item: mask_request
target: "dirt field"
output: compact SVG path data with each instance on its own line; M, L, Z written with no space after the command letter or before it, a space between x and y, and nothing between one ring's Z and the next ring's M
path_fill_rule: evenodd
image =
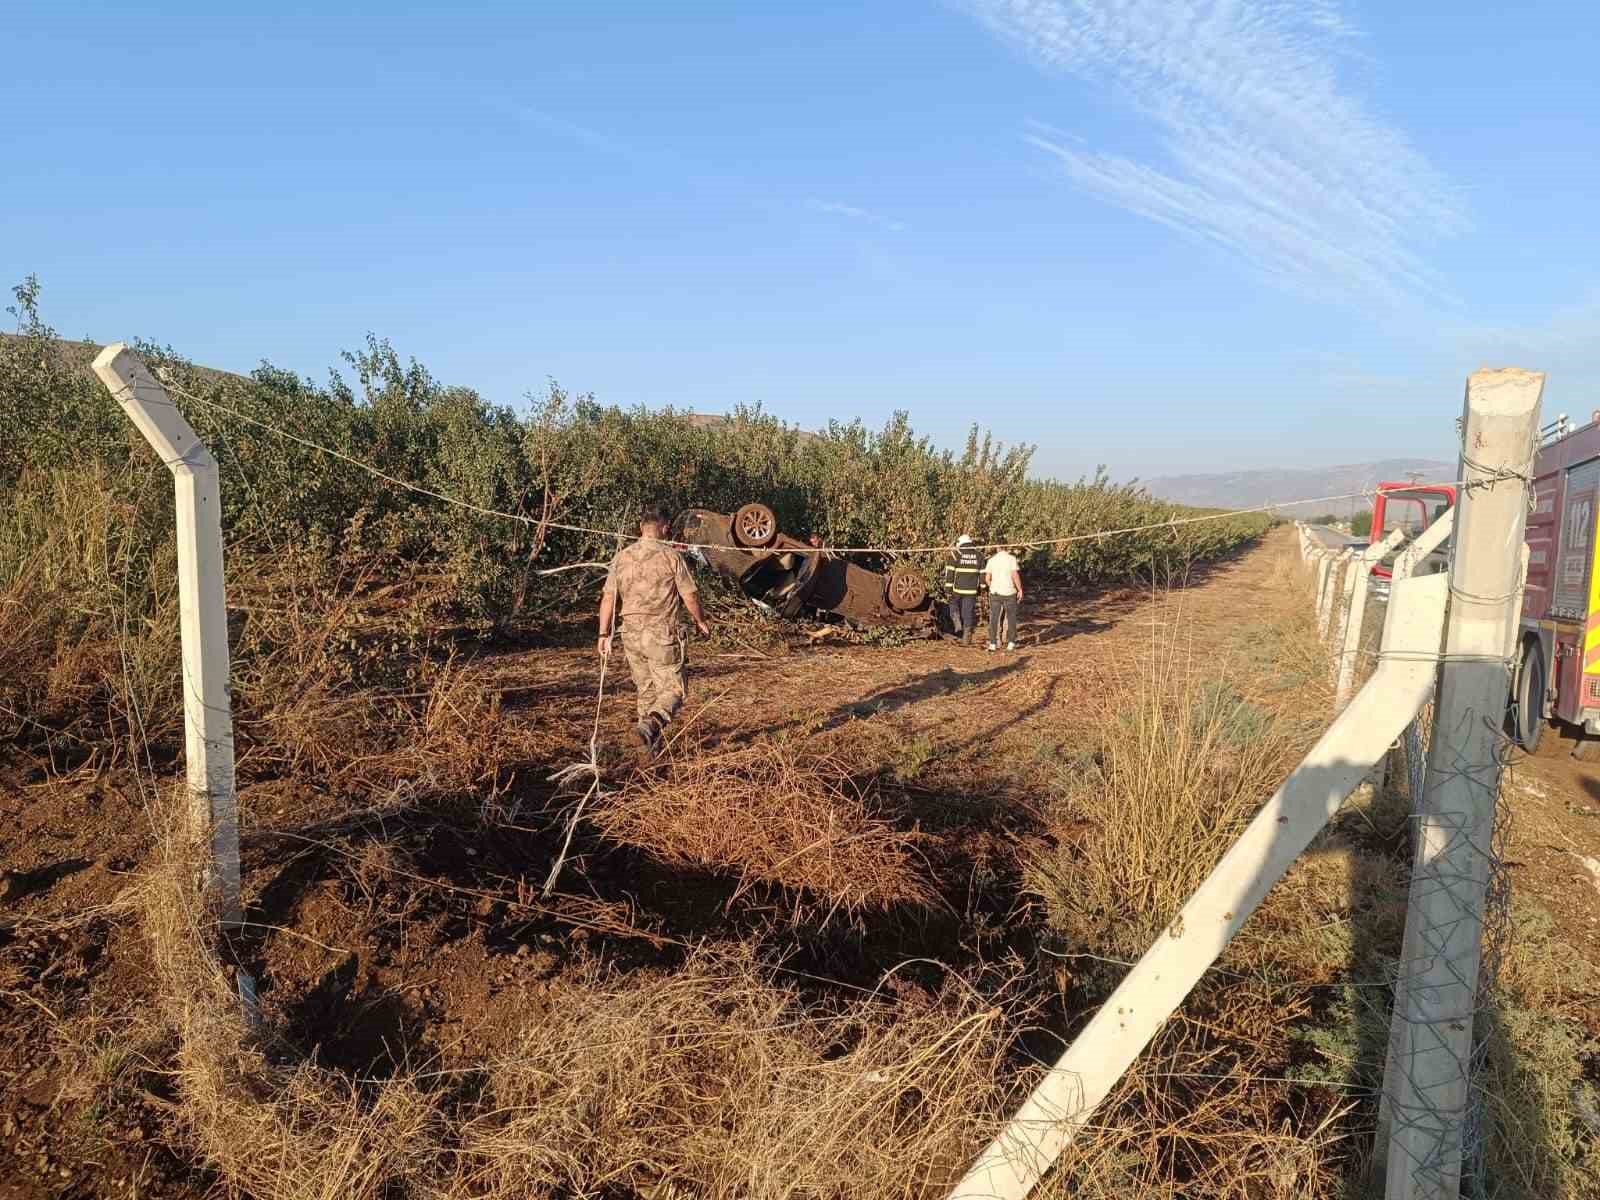
M908 1012L925 1011L955 978L998 998L1023 993L1035 1017L1006 1051L1024 1082L1029 1062L1051 1055L1105 987L1104 966L1075 961L1031 871L1045 849L1073 863L1074 825L1114 825L1116 808L1062 819L1050 801L1094 756L1107 707L1138 694L1153 659L1227 676L1302 741L1327 721L1326 707L1295 713L1323 693L1314 667L1295 672L1284 632L1303 604L1289 583L1287 533L1241 556L1160 586L1092 595L1030 591L1015 655L939 642L840 646L749 624L691 649L691 700L664 761L641 769L621 747L632 713L631 685L611 675L598 729L607 800L582 814L552 895L541 894L580 794L547 782L554 770L586 757L598 675L591 642L483 654L467 670L494 694L494 718L527 757L489 763L477 787L422 804L426 783L359 798L241 763L247 926L236 952L261 982L261 1012L286 1049L359 1081L469 1071L489 1057L515 1052L587 971L646 987L709 945L746 947L818 1011L876 992ZM152 790L170 783L174 764L101 772L66 742L10 746L0 776L0 1198L202 1195L224 1182L176 1118L184 1099L169 1070L174 1036L159 1020L149 947L138 917L119 900L152 860ZM1508 851L1516 897L1550 916L1544 942L1591 970L1600 962L1600 774L1555 737L1513 773ZM1361 875L1365 817L1324 837L1232 961L1243 970L1275 928L1314 941L1366 903L1338 892ZM1328 1125L1332 1158L1313 1170L1340 1173L1361 1127L1331 1092L1257 1085L1258 1120L1273 1129ZM794 852L751 857L737 837L739 819L780 825L784 811L697 808L703 796L779 795L794 785ZM839 811L867 832L854 841L807 837L815 787L792 784L802 760ZM1578 977L1550 990L1551 1004L1600 1032L1600 1006ZM1287 1018L1263 1042L1330 1021L1327 1001L1284 1001ZM1306 959L1319 987L1337 987L1351 949L1344 943ZM1315 1037L1271 1049L1282 1071L1314 1062ZM1172 1176L1201 1181L1205 1168L1163 1148ZM1216 997L1219 1025L1245 1020ZM705 836L716 819L729 823L722 840ZM637 1181L604 1194L646 1195Z

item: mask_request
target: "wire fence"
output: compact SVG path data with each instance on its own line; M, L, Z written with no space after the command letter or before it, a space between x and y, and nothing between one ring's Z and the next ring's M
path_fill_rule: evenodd
M384 482L408 492L484 516L518 522L547 530L557 530L617 539L619 545L638 539L639 534L547 519L485 506L402 479L354 456L250 416L237 409L191 392L167 378L163 385L188 400L310 450L342 461ZM1021 541L971 542L972 547L981 550L1014 549L1043 549L1120 536L1152 532L1319 505L1374 498L1382 489L1374 487L1334 494L1290 499L1172 518L1166 520ZM865 546L785 547L785 553L837 555L904 555L948 552L953 548L951 543L923 545L871 545ZM1405 489L1467 486L1466 479L1404 484ZM679 548L693 550L725 548L719 543L674 542ZM588 563L571 563L570 568L593 565Z
M1459 1015L1477 1028L1468 1073L1468 1097L1476 1097L1485 1081L1486 1052L1492 1029L1494 992L1510 921L1504 853L1508 819L1504 804L1498 804L1488 854L1481 856L1471 837L1475 814L1425 812L1433 828L1446 831L1445 858L1469 862L1469 868L1437 880L1440 891L1470 896L1488 880L1484 903L1463 902L1461 922L1482 921L1482 939L1464 951L1455 925L1438 930L1397 965L1402 970L1413 963L1445 961L1458 982L1478 998L1471 1012ZM390 486L481 515L535 526L614 538L621 544L637 536L486 507L412 482L356 458L167 383L177 394L316 452L342 460ZM1486 1198L1492 1193L1482 1163L1486 1139L1481 1107L1471 1102L1465 1115L1429 1105L1393 1114L1397 1124L1426 1129L1431 1133L1438 1157L1418 1164L1421 1174L1436 1173L1443 1189L1454 1137L1462 1139L1469 1195ZM1380 489L1370 488L1328 496L1318 496L1025 541L982 543L979 549L1030 549L1140 533L1312 505L1373 497ZM1403 737L1406 782L1415 822L1423 820L1429 780L1423 767L1430 739L1430 721L1419 716ZM1490 766L1451 766L1452 778L1464 779L1493 806L1507 755L1500 755ZM1149 1078L1304 1084L1304 1079L1265 1073L1151 1072ZM604 691L603 675L588 758L554 777L557 783L581 777L590 778L589 795L601 786L596 743ZM933 553L950 549L941 545L800 548L794 552L844 555ZM1491 477L1404 485L1408 488L1435 486L1472 487L1516 476L1503 472ZM1437 1048L1406 1042L1398 1070L1410 1074L1414 1059ZM581 802L566 830L566 841L546 884L545 895L553 888L581 809ZM448 885L416 875L418 883L485 897L497 893ZM1378 1090L1354 1081L1340 1086L1353 1095L1373 1098ZM1492 660L1484 656L1453 656L1459 661L1500 661L1509 671L1510 659ZM1360 985L1342 981L1306 985L1341 988ZM553 569L564 570L601 564L574 562ZM706 544L683 544L686 549L721 548ZM1375 1065L1352 1060L1352 1065L1367 1068Z
M1422 1145L1421 1158L1411 1165L1418 1195L1453 1200L1458 1193L1473 1200L1490 1200L1500 1193L1487 1158L1497 1129L1488 1102L1495 1085L1489 1052L1496 1037L1501 971L1513 929L1506 848L1511 831L1511 811L1501 783L1516 754L1501 713L1462 715L1460 721L1488 725L1496 750L1490 763L1433 762L1429 771L1436 711L1430 700L1408 724L1389 760L1404 781L1413 862L1452 863L1454 870L1414 875L1433 883L1410 889L1409 907L1413 914L1444 895L1459 916L1444 925L1418 928L1418 941L1404 945L1378 999L1394 998L1394 1008L1383 1002L1371 1004L1372 1015L1395 1027L1382 1089L1391 1128L1421 1133L1420 1139L1393 1138L1389 1146ZM1431 1083L1438 1071L1419 1073L1418 1062L1447 1050L1429 1025L1404 1022L1406 979L1416 970L1442 964L1462 994L1473 997L1470 1010L1454 1016L1473 1028L1468 1060L1460 1065L1465 1109L1455 1108L1454 1091ZM1371 667L1396 653L1381 648L1385 604L1371 607L1358 638L1358 654ZM1448 654L1442 651L1412 658L1498 668L1506 673L1506 693L1511 692L1515 655ZM1471 797L1464 810L1446 811L1429 801L1451 781L1468 783ZM1476 839L1486 812L1492 813L1491 832L1484 846ZM1446 542L1445 572L1454 571L1456 542ZM1523 474L1500 473L1520 480L1531 496L1533 483ZM1513 597L1466 597L1481 602L1505 602ZM1450 744L1461 745L1460 730Z

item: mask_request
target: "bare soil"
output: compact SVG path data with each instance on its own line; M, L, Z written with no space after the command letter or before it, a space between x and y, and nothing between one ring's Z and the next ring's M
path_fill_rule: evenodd
M1600 965L1600 763L1581 761L1573 755L1587 740L1576 730L1557 725L1547 730L1535 755L1516 757L1505 793L1505 807L1510 817L1505 856L1510 870L1513 897L1531 901L1554 917L1558 944L1569 950L1575 959ZM1600 1030L1600 994L1590 994L1583 1008L1584 1023L1592 1030Z
M453 1072L511 1045L542 1010L555 979L593 959L638 973L669 968L706 940L751 942L826 1004L830 997L879 985L894 967L893 988L932 992L945 964L968 965L1031 953L1037 924L1018 920L1020 848L1038 835L1038 794L1078 741L1090 703L1127 683L1138 652L1181 625L1186 653L1202 659L1249 658L1265 615L1300 601L1268 580L1267 563L1284 548L1278 534L1265 545L1161 586L1085 594L1040 586L1029 593L1016 654L937 641L845 646L753 626L691 649L691 699L668 758L775 741L849 735L874 746L885 766L886 817L917 835L938 895L932 902L842 912L712 870L674 866L578 824L555 894L541 895L578 793L557 790L548 776L587 753L599 673L591 644L576 630L571 645L483 653L472 669L500 693L499 719L539 731L548 753L500 765L478 793L420 807L396 798L333 796L293 779L247 778L243 791L247 920L236 952L261 982L262 1011L295 1051L363 1077L425 1064ZM199 1197L217 1186L174 1127L173 1094L161 1069L164 1033L153 1024L149 956L137 922L117 902L153 851L148 773L102 770L68 743L39 741L0 751L0 1200L126 1195ZM1515 772L1512 885L1550 911L1573 954L1600 962L1600 868L1600 768L1570 758L1571 745L1553 737ZM598 726L602 766L612 782L665 768L633 763L623 741L632 717L631 683L610 676ZM1590 1029L1600 1029L1600 1004L1586 1012Z

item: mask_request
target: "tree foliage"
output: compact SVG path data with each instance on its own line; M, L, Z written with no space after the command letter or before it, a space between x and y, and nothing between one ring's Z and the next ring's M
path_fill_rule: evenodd
M523 616L536 593L570 591L582 575L539 577L537 568L609 558L644 500L729 511L753 499L768 503L790 533L821 532L832 546L942 547L967 532L981 541L1059 539L1195 513L1157 501L1135 484L1115 484L1102 469L1072 484L1030 478L1031 446L1003 446L974 425L960 453L939 449L899 412L880 429L837 419L817 434L790 427L755 406L741 407L719 425L683 413L609 406L550 382L519 409L490 403L470 389L443 384L385 340L371 336L320 384L264 363L247 378L196 367L165 346L138 346L150 367L169 381L188 418L222 464L225 532L233 554L290 542L377 548L434 563L448 574L464 613L483 626L507 626ZM137 465L158 466L85 365L93 346L60 342L38 315L39 284L31 277L14 289L18 336L0 341L0 487L13 491L34 477L96 461L109 469L103 477L152 497ZM1266 518L1242 517L1040 547L1025 555L1025 568L1084 584L1126 578L1167 563L1215 556L1261 533ZM423 497L264 428L262 424L339 452L391 476L511 517L491 516ZM934 551L910 556L932 576L941 556ZM608 532L586 533L546 528L545 520Z

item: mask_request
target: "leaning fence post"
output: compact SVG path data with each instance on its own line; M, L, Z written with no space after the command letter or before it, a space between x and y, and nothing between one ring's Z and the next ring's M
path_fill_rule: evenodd
M1384 754L1433 687L1433 661L1444 619L1445 579L1410 580L1395 586L1382 637L1387 653L1376 672L1254 818L1082 1030L948 1196L947 1200L1022 1200L1045 1175L1119 1079L1159 1031L1263 899Z
M229 682L229 651L224 589L218 464L140 358L120 342L107 346L93 362L94 371L172 473L175 487L180 625L186 741L186 772L193 829L207 836L209 855L203 886L207 902L226 929L236 928L241 922L238 814Z
M1385 1170L1387 1200L1454 1200L1460 1194L1482 935L1508 687L1508 649L1521 605L1520 579L1529 476L1544 375L1511 368L1475 372L1467 381L1460 476L1464 482L1456 514L1447 619L1403 953L1396 993L1396 1021L1403 1022L1394 1068L1385 1073L1384 1091L1389 1122Z

